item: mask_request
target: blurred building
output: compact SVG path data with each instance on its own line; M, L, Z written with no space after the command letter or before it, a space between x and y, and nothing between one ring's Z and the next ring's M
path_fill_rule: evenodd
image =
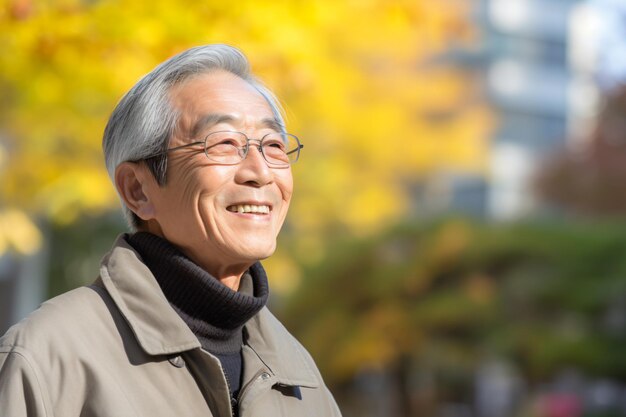
M4 201L0 200L0 337L11 326L37 308L46 295L47 284L47 249L42 228L37 225L21 210L17 209ZM0 179L3 174L4 163L8 157L8 153L5 148L5 138L0 130Z
M36 309L46 296L47 284L47 248L41 246L31 253L17 253L11 249L0 253L0 335L4 334L7 329Z
M446 206L448 210L475 215L482 210L482 216L496 220L514 220L538 214L544 208L534 196L532 184L534 176L542 161L561 148L582 148L594 124L603 88L609 88L626 79L626 2L619 0L475 0L475 18L482 34L481 42L475 51L452 52L452 60L471 69L483 87L485 97L495 115L498 124L492 135L487 178L465 177L461 174L445 175L437 186L439 201L437 206Z
M570 36L569 22L570 16L580 1L576 0L481 0L477 14L484 32L484 67L486 93L499 122L491 140L490 173L487 203L488 216L498 220L513 220L533 214L539 208L531 187L533 175L540 162L558 148L564 146L569 136L568 127L569 96L571 76L568 54Z

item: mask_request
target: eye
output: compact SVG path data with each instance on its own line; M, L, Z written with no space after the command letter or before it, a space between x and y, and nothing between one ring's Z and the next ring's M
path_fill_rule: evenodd
M222 146L240 147L245 145L245 139L241 133L235 132L224 131L222 132L216 132L212 133L207 136L206 141L207 147Z
M238 146L238 144L236 140L232 138L225 138L227 139L223 139L218 142L217 145L225 145Z
M266 149L279 150L284 151L286 146L285 142L282 140L280 136L272 136L274 135L264 138L263 143L263 147Z

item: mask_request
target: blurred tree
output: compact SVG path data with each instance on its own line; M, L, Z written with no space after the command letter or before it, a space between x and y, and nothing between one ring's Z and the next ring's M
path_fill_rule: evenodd
M301 235L296 249L313 257L324 250L324 235L340 231L358 233L371 231L388 219L403 215L407 211L408 189L424 171L451 166L474 171L482 170L489 119L471 84L455 69L429 66L432 57L455 45L471 43L475 35L468 17L469 2L461 0L444 2L418 1L349 1L317 0L302 2L243 0L236 3L154 0L148 8L144 1L3 0L0 9L0 36L3 40L3 53L0 57L0 147L6 156L0 166L0 204L25 211L36 217L68 225L83 213L98 214L117 207L116 197L103 167L100 140L104 124L116 101L137 79L167 57L196 44L216 42L235 44L249 56L255 71L284 99L290 120L290 129L301 136L306 146L302 160L294 170L298 186L288 232ZM276 269L293 272L293 266Z
M537 178L537 189L546 200L555 204L566 211L589 216L626 216L626 145L626 87L611 92L606 96L603 108L599 115L596 128L586 147L577 151L563 151L548 160Z
M434 408L425 404L415 405L409 390L399 388L409 386L417 371L434 371L439 381L439 400L469 402L476 368L485 359L496 356L512 360L531 381L545 379L560 369L574 367L595 375L626 380L626 363L620 348L626 340L626 230L623 225L589 226L567 224L498 226L477 224L461 220L448 220L428 225L406 224L375 237L341 244L333 248L331 255L317 266L307 268L305 284L292 296L282 312L283 319L311 351L326 378L333 384L346 383L366 369L390 369L395 374L399 393L404 391L404 416Z
M0 255L9 249L14 252L24 255L30 254L36 251L41 244L42 236L36 225L21 211L14 209L5 209L0 212Z

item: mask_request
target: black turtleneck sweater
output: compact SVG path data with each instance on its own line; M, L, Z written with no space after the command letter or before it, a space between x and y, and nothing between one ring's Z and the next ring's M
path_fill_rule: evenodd
M203 348L217 357L222 365L231 395L231 400L236 399L241 385L242 363L243 325L264 307L268 297L268 286L266 274L260 263L255 263L241 278L239 291L234 291L223 284L188 258L176 247L164 239L146 232L139 232L127 237L127 241L141 256L144 262L154 275L170 304L198 338Z

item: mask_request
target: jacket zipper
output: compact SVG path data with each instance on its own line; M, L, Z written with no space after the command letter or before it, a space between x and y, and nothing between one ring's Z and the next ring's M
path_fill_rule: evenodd
M237 398L236 398L230 393L232 392L231 387L231 383L223 369L222 368L222 373L224 376L227 385L229 396L230 403L231 407L231 417L237 417L239 413L238 412L238 403ZM241 392L241 388L240 390L239 394ZM221 363L220 366L221 368Z
M252 378L241 388L237 397L235 400L237 404L241 404L242 400L249 389L250 387L260 379L264 378L264 375L267 375L267 377L270 377L270 374L265 370L259 370L254 376L253 378Z

